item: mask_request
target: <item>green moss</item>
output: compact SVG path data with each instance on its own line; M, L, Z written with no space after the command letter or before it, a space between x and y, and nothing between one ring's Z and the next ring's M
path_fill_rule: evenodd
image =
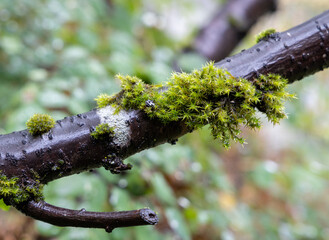
M0 209L4 211L8 211L10 208L10 206L6 205L3 200L4 199L0 199Z
M193 130L209 124L214 138L220 139L225 147L229 147L231 140L237 141L243 143L244 139L240 137L240 126L243 125L253 129L261 127L260 121L256 114L256 107L262 110L273 123L278 123L280 119L285 118L283 103L287 99L294 97L285 91L287 81L278 75L270 74L266 76L262 76L252 82L245 79L237 78L233 77L228 71L215 67L213 63L209 63L200 70L195 70L191 73L173 73L169 81L164 85L160 85L154 86L146 84L140 79L136 77L118 75L117 77L121 80L122 91L118 94L116 103L118 109L140 109L147 113L149 117L159 119L166 124L173 121L184 121Z
M102 139L110 138L114 136L114 128L109 126L109 124L105 123L101 124L99 124L94 131L90 134L93 138L101 140Z
M49 131L50 129L54 127L55 123L55 120L50 116L46 114L35 114L27 121L26 125L31 135L40 135L44 133Z
M96 98L95 99L98 108L102 108L114 102L115 98L114 96L110 96L106 94L101 94Z
M268 29L263 31L256 36L256 43L257 43L264 39L268 39L270 35L274 34L276 31L277 30L270 28L272 29Z
M30 199L33 199L37 201L43 199L42 191L43 187L44 186L38 182L40 181L35 181L24 186L20 185L18 181L19 179L14 177L8 179L5 175L1 174L0 177L0 199L4 199L6 204L10 205L14 205L14 206L19 204Z

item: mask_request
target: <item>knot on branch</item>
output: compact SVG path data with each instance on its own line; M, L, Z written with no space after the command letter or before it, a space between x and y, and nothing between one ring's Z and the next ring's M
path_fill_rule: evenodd
M133 167L132 166L130 163L126 164L123 163L122 159L118 157L114 154L110 154L102 160L102 164L105 169L108 170L113 174L119 174L124 171L129 170Z

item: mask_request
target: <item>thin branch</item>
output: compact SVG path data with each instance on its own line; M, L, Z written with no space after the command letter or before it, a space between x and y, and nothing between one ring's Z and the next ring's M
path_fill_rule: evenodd
M277 0L229 0L216 14L212 20L199 32L192 45L192 49L200 54L209 60L218 61L229 55L231 52L261 16L270 11L274 11L276 8Z
M327 68L329 64L329 10L304 23L286 31L281 33L275 33L268 38L261 41L252 47L240 53L216 63L218 67L224 68L228 69L233 76L249 79L253 79L262 74L274 73L279 74L287 78L290 83L303 78L309 75Z
M73 210L57 207L42 201L37 202L33 201L28 202L18 209L27 215L39 220L58 226L84 227L89 228L102 228L109 232L116 228L122 227L126 227L144 225L155 225L158 221L157 215L151 210L146 208L137 210L130 211L108 212L91 212L84 209L78 210Z

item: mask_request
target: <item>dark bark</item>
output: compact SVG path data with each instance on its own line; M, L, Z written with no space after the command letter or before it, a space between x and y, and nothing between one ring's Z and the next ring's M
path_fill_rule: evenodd
M228 2L218 11L214 17L198 34L191 47L193 50L209 60L218 61L229 55L236 46L260 17L267 13L276 9L277 0L228 0Z
M108 166L107 161L102 161L110 155L111 160L116 161L120 165L120 160L125 158L142 150L153 147L179 137L187 132L186 128L183 123L175 123L164 125L159 121L155 119L151 120L142 111L131 111L127 114L126 125L131 130L131 140L124 145L119 146L113 141L109 139L103 140L97 140L92 138L90 134L100 122L96 109L89 112L68 117L58 121L54 128L49 132L39 136L32 136L25 130L0 136L0 171L9 178L12 177L17 177L23 181L34 178L37 176L41 183L45 184L52 180L103 166ZM111 170L115 170L119 166L113 165Z
M127 168L121 160L133 154L166 142L170 142L187 133L187 129L183 122L173 122L164 126L159 120L150 119L141 111L132 110L124 113L120 119L115 115L111 114L110 108L104 108L109 110L105 115L98 110L93 110L89 112L66 118L57 122L56 126L48 133L35 137L31 136L26 130L0 136L0 172L8 177L18 177L21 184L38 179L42 183L46 183L54 179L103 166L114 172L118 172ZM226 68L234 77L243 77L251 81L260 74L275 73L288 77L290 83L329 66L329 11L326 12L296 27L285 32L272 35L269 39L263 40L253 47L236 55L217 63L217 67ZM16 206L28 215L51 223L55 223L77 212L66 209L60 209L42 202L36 203L33 199L18 206ZM90 132L105 119L116 124L128 134L122 139L95 140L90 136ZM88 227L94 227L80 222L73 226ZM106 213L89 213L94 216L104 217ZM85 219L80 221L88 221L89 212L86 212ZM69 225L75 221L68 219ZM48 214L49 218L42 217Z
M114 229L120 227L126 227L144 225L155 225L158 221L157 215L151 210L146 208L144 209L130 211L110 212L90 212L83 209L79 210L73 210L57 207L49 204L43 201L36 202L34 201L30 201L20 209L23 213L36 219L50 223L54 225L61 226L71 226L93 228L101 228L106 229L107 232L110 232Z
M329 61L329 10L320 15L298 26L281 33L275 33L268 38L261 41L254 46L240 53L216 63L217 67L225 68L229 70L233 76L251 79L255 78L260 74L277 73L287 78L290 83L303 78L309 75L328 67Z

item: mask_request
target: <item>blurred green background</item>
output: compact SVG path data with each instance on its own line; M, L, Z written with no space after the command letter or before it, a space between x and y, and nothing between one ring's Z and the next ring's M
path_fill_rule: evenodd
M248 145L233 144L230 150L223 149L218 141L213 140L207 127L180 138L176 145L167 144L140 153L126 160L134 165L133 170L123 175L112 175L102 168L90 172L59 179L47 185L45 189L46 201L59 206L77 209L84 208L91 211L107 211L128 210L149 207L159 213L160 221L158 225L113 230L109 236L104 230L56 227L25 217L14 209L7 211L0 210L0 239L107 239L122 240L167 239L186 240L221 239L225 240L274 239L329 239L329 203L327 195L329 188L329 103L329 71L327 70L289 86L299 99L286 104L289 118L274 127L263 119L264 127L258 132L243 131ZM181 49L192 41L198 29L208 22L214 12L224 2L219 0L111 0L69 0L65 1L47 0L0 0L0 133L4 134L23 129L28 118L35 113L49 113L57 119L87 111L95 107L94 98L101 93L114 93L120 90L119 83L113 76L118 73L136 75L148 83L164 82L170 76L174 59L187 71L202 65L205 61L199 56L177 56ZM235 51L253 46L256 33L268 28L275 28L282 31L301 23L329 8L328 0L281 0L277 11L260 19L256 25Z

